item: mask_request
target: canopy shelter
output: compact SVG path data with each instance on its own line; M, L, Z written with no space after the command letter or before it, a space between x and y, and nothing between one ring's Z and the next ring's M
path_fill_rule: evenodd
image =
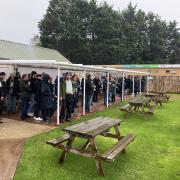
M133 89L134 87L134 76L150 76L150 74L145 72L135 71L127 70L123 69L107 68L100 67L89 65L75 64L71 64L67 62L58 62L54 60L0 60L0 65L4 65L13 66L15 71L18 67L26 68L25 67L33 68L37 68L41 69L41 68L57 70L58 88L57 93L58 91L57 98L57 125L59 125L59 120L60 102L59 104L60 98L60 77L61 71L65 71L63 70L69 71L73 71L77 72L78 71L83 73L84 80L83 107L83 115L85 115L85 95L86 97L85 90L86 86L85 88L86 73L90 72L94 72L105 73L107 74L108 83L107 84L107 108L108 106L108 97L109 79L110 73L116 74L121 76L123 77L122 86L122 101L124 98L124 81L125 75L132 75L133 77ZM148 91L148 77L147 79L147 93ZM141 77L140 79L140 85L141 83Z

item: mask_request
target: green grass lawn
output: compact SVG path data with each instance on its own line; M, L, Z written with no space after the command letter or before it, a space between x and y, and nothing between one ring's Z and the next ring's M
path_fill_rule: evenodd
M83 180L94 179L121 180L135 180L139 179L144 180L173 180L180 179L180 95L173 95L173 99L168 103L164 103L162 108L159 107L155 113L156 114L146 121L142 115L131 115L126 119L124 119L124 113L120 112L117 106L102 112L91 114L72 123L77 123L99 116L106 116L123 120L120 128L122 135L125 135L131 133L138 137L127 148L127 154L120 154L113 163L103 162L103 166L106 176L104 177L99 177L96 170L95 162L94 160L69 153L63 166L58 163L58 161L61 151L50 146L45 143L48 140L59 136L63 134L62 128L71 124L66 124L48 133L46 133L30 138L26 143L24 149L14 180ZM113 144L115 143L113 139L108 138L98 137L97 140L97 145L102 152L109 148ZM80 146L85 142L78 138L75 145Z

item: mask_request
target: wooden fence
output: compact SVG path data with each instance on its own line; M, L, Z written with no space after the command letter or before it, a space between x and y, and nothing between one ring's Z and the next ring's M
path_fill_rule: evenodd
M149 80L149 91L163 91L173 93L180 93L180 76L154 76L152 80Z

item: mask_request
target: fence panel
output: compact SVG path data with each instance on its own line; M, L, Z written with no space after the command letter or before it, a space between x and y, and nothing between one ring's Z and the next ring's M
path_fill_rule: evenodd
M149 91L163 91L173 93L180 93L180 76L154 76L152 80L149 80Z

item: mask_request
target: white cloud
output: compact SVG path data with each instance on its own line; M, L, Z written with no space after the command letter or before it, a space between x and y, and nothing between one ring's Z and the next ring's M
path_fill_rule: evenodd
M41 20L47 9L49 0L0 0L0 39L2 39L19 42L28 44L33 35L38 33L38 29L37 24ZM146 11L146 12L151 11L158 14L165 20L175 20L180 22L180 15L179 10L180 4L180 0L131 0L132 4L138 4L138 7ZM124 9L130 1L130 0L105 0L110 4L116 9ZM98 0L99 3L104 1L102 0Z

